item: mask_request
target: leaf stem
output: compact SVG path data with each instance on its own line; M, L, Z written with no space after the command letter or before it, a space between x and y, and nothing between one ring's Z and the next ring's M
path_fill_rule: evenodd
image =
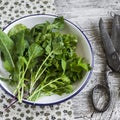
M36 81L32 82L34 80L31 80L30 91L31 94L32 90L32 89L38 80L44 72L45 71L47 67L46 66L35 80Z
M62 78L60 77L58 78L57 78L54 80L43 86L39 89L34 91L32 95L30 96L29 96L28 100L31 100L34 96L36 94L46 87L55 82L59 80L60 79Z
M41 69L50 56L51 56L53 52L52 50L42 63L37 71L36 75L35 76L35 80L37 78Z
M13 98L13 99L10 104L10 105L5 108L5 112L6 111L11 107L12 107L12 105L16 103L18 100L15 98Z

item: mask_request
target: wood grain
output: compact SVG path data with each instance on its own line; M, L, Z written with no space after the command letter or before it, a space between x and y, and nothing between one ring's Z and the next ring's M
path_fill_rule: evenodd
M90 94L92 89L96 84L100 83L104 83L104 75L106 59L105 58L105 54L104 54L100 36L99 34L98 25L99 19L102 17L106 23L106 26L110 32L111 30L111 22L113 13L120 14L120 0L56 0L55 4L57 9L56 12L58 15L62 15L66 18L77 24L84 32L87 36L92 46L94 53L95 65L94 63L93 73L86 87L76 96L72 99L73 101L73 107L75 118L75 120L120 120L120 74L116 73L111 73L109 76L109 86L111 91L112 99L111 105L107 111L103 113L98 113L94 111L93 107L92 107Z

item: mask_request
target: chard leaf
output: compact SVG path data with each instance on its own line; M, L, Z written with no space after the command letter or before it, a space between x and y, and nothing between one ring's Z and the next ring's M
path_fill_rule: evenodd
M13 42L4 32L0 30L0 49L3 54L4 59L5 61L4 65L7 71L8 69L9 72L13 70L15 66L11 55L13 50L14 43Z

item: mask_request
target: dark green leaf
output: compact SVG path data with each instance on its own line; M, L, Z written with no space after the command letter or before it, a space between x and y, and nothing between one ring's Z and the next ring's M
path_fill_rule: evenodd
M0 50L2 51L5 62L4 64L7 71L8 69L9 72L13 70L15 66L11 55L13 51L13 48L14 44L12 40L3 32L0 30Z
M18 55L23 56L25 49L27 46L27 41L25 39L25 31L20 31L20 32L15 34L15 35L11 37L12 39L13 41L14 39L15 46L14 50L15 48L15 50L14 54Z
M28 54L29 58L33 59L37 57L42 55L43 53L43 51L42 46L41 48L38 44L34 43L29 47L28 52Z
M62 16L60 17L55 18L54 22L53 23L54 26L56 26L56 28L60 30L64 28L64 18Z
M24 68L24 65L27 65L27 61L25 57L23 56L19 56L18 59L17 63L17 67L19 70L20 71L23 66Z
M28 28L22 24L18 24L16 25L12 28L10 30L8 33L8 36L11 37L22 31L23 31Z

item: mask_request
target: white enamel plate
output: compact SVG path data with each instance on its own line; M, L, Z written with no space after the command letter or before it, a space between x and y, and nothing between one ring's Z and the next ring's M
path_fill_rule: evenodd
M77 54L85 58L92 68L94 63L93 54L91 45L89 41L85 35L80 28L79 28L73 23L65 19L65 29L62 31L65 33L72 33L78 36L78 40L79 40L76 52L77 52ZM30 101L26 100L24 100L22 101L29 104L42 105L48 105L60 103L71 98L81 91L85 86L90 78L92 71L92 70L88 72L87 72L81 81L76 82L73 86L74 87L74 91L72 93L68 94L64 94L61 96L57 95L53 95L49 96L40 97L40 99L35 102ZM4 32L7 33L11 28L17 24L21 23L25 25L30 28L37 24L42 23L48 21L52 22L57 16L51 15L47 15L33 14L35 15L31 15L23 17L14 21L4 28ZM11 96L14 97L13 92L14 87L12 86L7 85L5 82L1 81L0 80L0 85L3 90ZM0 71L2 71L1 74L8 75L8 74L4 69L2 66L2 63L0 59Z

